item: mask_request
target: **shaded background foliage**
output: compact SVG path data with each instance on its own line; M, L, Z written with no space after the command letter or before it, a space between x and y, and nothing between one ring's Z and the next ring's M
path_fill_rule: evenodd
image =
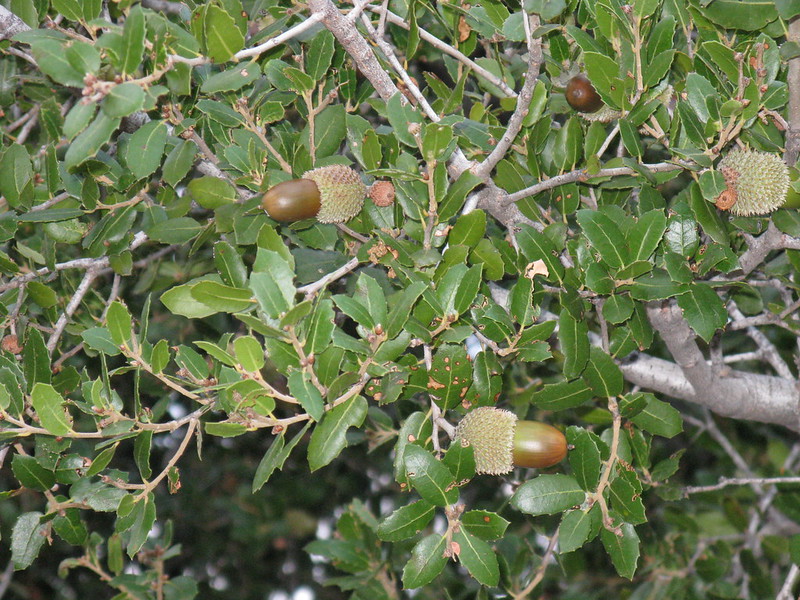
M399 598L415 587L416 598L519 597L600 598L791 598L800 572L800 533L796 290L800 220L791 205L769 216L732 217L713 206L726 184L714 163L736 145L783 155L794 179L800 136L800 6L793 2L639 0L430 3L419 0L338 7L326 0L299 5L276 1L9 0L0 11L0 195L2 350L0 357L0 474L1 598L207 598ZM494 404L558 425L572 445L568 460L552 468L475 478L471 449L449 444L452 427L467 409ZM353 164L367 181L392 180L398 197L390 208L368 204L347 226L275 223L258 208L262 191L327 164ZM579 71L587 72L606 106L597 114L578 114L565 103L564 86Z

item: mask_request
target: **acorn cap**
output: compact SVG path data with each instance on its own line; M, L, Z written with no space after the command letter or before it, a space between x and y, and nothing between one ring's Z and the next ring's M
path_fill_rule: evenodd
M491 407L479 407L466 414L462 419L456 429L455 438L467 441L474 448L475 468L477 474L490 474L494 475L508 473L513 469L513 452L514 436L518 417L510 411Z
M790 182L788 169L782 159L775 154L756 151L735 149L722 159L717 167L724 177L727 189L715 199L717 207L723 210L729 210L733 215L742 216L765 214L771 212L783 205L786 200Z
M324 223L340 223L350 220L359 213L363 206L366 195L367 189L359 174L350 167L343 165L329 165L308 171L303 174L303 179L309 179L315 182L320 192L321 206L316 216L318 221Z

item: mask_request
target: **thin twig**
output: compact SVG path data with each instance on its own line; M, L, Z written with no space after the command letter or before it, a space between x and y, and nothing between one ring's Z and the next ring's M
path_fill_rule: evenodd
M793 477L740 478L732 478L722 477L716 484L704 486L687 486L682 489L684 497L697 493L713 492L731 486L752 485L757 486L787 484L800 484L800 475Z
M309 299L314 296L317 292L325 287L330 283L352 272L359 265L359 261L356 257L352 259L334 271L327 274L318 280L309 284L297 288L298 293L305 294L306 298Z

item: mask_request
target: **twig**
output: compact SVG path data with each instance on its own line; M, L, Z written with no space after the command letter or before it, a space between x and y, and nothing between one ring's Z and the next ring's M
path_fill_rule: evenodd
M795 379L793 374L786 363L770 340L759 330L754 327L748 327L746 330L748 335L756 344L761 352L762 357L766 359L775 370L777 374L786 379L791 380ZM736 320L745 318L732 299L728 304L728 313Z
M180 445L160 474L156 478L149 482L145 483L144 487L140 493L133 500L138 501L146 498L149 493L156 488L161 481L165 478L184 453L189 443L193 437L199 420L196 418L189 421L189 425L182 441Z
M794 598L792 591L800 575L800 569L797 564L792 564L785 580L779 592L776 597L776 600L793 600Z
M558 529L550 539L550 540L540 563L533 578L524 589L517 593L509 591L511 597L515 600L526 600L529 596L542 580L555 550L559 535Z
M82 280L64 311L60 316L55 326L54 331L47 343L47 349L52 354L58 342L70 319L81 303L88 292L93 282L98 275L96 268L89 268L84 275Z
M325 287L330 283L352 272L359 265L359 261L356 257L352 259L334 271L327 274L315 282L297 288L298 293L305 294L307 300L313 297L317 292Z
M423 28L419 28L419 32L420 38L430 44L435 48L451 56L471 69L474 73L502 91L506 97L516 97L517 93L502 80L492 73L487 70L455 48L431 34ZM389 22L404 29L408 30L410 27L406 20L403 19L391 11L372 6L366 6L367 10L384 15ZM379 33L382 30L378 28Z
M704 486L688 486L683 488L683 496L687 497L692 494L717 491L730 486L753 485L757 486L785 484L800 484L800 476L794 477L778 477L756 478L732 478L722 477L716 484Z
M543 59L542 55L541 38L531 39L531 28L539 26L539 17L535 15L529 16L523 13L523 21L529 42L528 47L529 52L528 65L523 86L517 98L517 104L514 111L507 124L505 131L487 158L471 170L481 178L487 178L499 162L503 159L522 128L523 121L528 114L530 104Z

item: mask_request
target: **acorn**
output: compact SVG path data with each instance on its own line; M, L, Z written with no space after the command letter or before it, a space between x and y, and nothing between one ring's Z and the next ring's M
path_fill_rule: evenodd
M274 220L284 222L291 222L315 217L321 223L340 223L350 220L359 213L363 205L367 190L358 173L348 166L342 165L330 165L305 172L302 178L283 182L272 187L263 196L261 205Z
M725 179L726 189L715 199L717 207L722 210L729 210L733 215L746 216L770 213L783 205L786 200L790 183L788 168L780 157L772 153L735 149L722 159L717 167Z
M571 78L568 83L565 91L566 99L570 106L577 111L583 113L593 113L599 110L604 104L601 98L587 77L581 73Z
M513 412L492 407L479 407L466 414L456 428L455 439L467 442L473 447L477 474L502 474L510 472L514 466L533 468L542 468L552 466L563 460L567 453L567 442L562 432L548 424L535 421L519 420Z

